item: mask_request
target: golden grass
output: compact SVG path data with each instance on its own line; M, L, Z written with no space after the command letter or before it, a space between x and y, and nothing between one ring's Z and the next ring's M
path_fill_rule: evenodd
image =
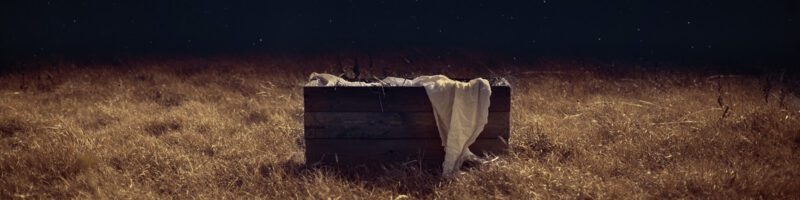
M442 180L431 170L400 166L346 173L330 168L306 168L303 162L302 97L301 86L311 71L341 73L339 63L350 64L350 60L340 61L332 56L282 56L278 55L161 59L132 59L119 66L57 62L25 71L0 74L0 199L27 198L141 198L390 199L414 198L471 199L534 199L745 198L798 198L800 191L800 101L792 89L797 79L779 79L779 74L722 76L712 72L639 68L545 60L529 64L520 64L506 58L467 54L454 54L443 58L386 54L375 57L373 67L369 67L362 57L362 69L376 76L392 75L405 77L441 73L454 77L506 77L513 85L511 151L495 162L470 168L453 179Z

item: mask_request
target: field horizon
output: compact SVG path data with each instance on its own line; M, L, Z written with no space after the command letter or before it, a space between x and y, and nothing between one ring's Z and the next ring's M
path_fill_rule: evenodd
M116 58L97 60L49 59L14 63L0 72L0 199L55 198L130 199L239 198L258 199L664 199L687 198L718 199L793 199L800 195L800 76L787 68L764 66L746 68L639 61L577 60L466 52L435 54L412 52L369 55L348 53L308 55L260 54L247 55ZM376 168L307 167L304 160L302 87L311 72L350 75L357 64L364 79L442 74L456 78L506 78L512 87L510 152L489 163L468 167L452 179L442 179L436 169L414 165L392 165Z

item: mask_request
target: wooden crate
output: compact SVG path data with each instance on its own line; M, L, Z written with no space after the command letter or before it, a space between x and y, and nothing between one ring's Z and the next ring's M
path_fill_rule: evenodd
M304 87L304 116L305 156L307 165L326 164L340 164L344 165L375 164L405 162L417 160L424 163L439 164L443 161L444 155L431 104L423 87ZM492 86L491 104L489 110L488 122L483 131L470 149L477 154L487 153L500 154L506 151L509 137L509 120L511 88L507 86Z

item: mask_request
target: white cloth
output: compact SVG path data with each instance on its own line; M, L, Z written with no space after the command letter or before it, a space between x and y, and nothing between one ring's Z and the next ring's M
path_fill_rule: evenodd
M445 151L445 158L442 165L444 176L449 176L459 169L465 160L477 158L468 148L482 131L488 120L488 108L490 104L491 88L488 81L479 77L466 83L452 80L443 75L421 76L411 80L394 77L388 77L378 82L369 83L361 82L350 82L334 75L326 74L312 73L306 86L420 86L424 87L434 110L434 114L439 132Z

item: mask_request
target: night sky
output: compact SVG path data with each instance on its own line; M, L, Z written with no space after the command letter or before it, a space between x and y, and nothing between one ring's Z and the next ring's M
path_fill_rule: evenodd
M798 3L792 0L766 1L571 1L545 0L512 2L490 1L379 1L201 1L172 0L158 1L112 1L53 0L49 1L7 1L0 4L0 50L5 55L94 54L174 52L230 52L339 49L348 48L375 50L414 48L460 48L524 52L545 55L609 56L627 57L646 56L717 58L789 59L800 50L798 23Z

